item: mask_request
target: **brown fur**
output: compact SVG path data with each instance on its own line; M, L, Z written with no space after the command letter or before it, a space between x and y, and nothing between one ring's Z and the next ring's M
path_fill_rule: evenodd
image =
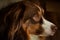
M1 30L4 30L2 31L1 32L1 38L0 39L5 40L29 40L28 34L29 35L28 31L26 31L30 29L32 28L32 30L35 30L39 28L40 27L35 28L34 26L39 26L39 22L37 25L32 25L31 28L28 29L26 30L25 26L24 28L25 24L22 28L22 23L23 23L27 22L25 21L31 18L35 15L36 15L37 12L38 14L39 9L33 4L36 2L32 2L26 1L28 2L24 1L25 2L21 2L15 3L5 8L2 8L4 9L0 11L2 13L0 14L4 16L1 16L1 21L0 19L1 23L0 22L1 27L5 28ZM40 5L38 2L37 5ZM31 30L30 30L30 32L31 34ZM3 27L3 25L4 25L4 26ZM32 26L33 26L34 27L32 27ZM2 35L2 33L3 33L3 34Z

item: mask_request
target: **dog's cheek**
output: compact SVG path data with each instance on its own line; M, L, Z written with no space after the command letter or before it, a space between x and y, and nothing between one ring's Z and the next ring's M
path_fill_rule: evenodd
M45 30L41 27L37 29L35 33L37 35L39 35L43 33L44 31Z
M35 29L34 29L30 27L28 27L27 30L29 34L35 34Z
M41 27L37 29L34 29L30 27L29 29L28 27L28 30L29 34L33 34L38 35L42 34L44 31L45 30Z

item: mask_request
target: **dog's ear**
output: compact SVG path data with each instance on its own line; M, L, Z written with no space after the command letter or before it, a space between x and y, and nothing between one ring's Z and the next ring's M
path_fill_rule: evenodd
M21 25L21 24L18 24L23 16L24 13L24 10L25 10L25 5L21 3L17 3L16 4L15 3L5 8L3 11L3 14L2 15L4 16L1 18L2 21L1 23L2 23L2 25L4 26L3 28L5 28L3 29L3 32L6 32L7 34L6 35L8 35L8 39L12 40L14 36L15 33L16 33L16 31L20 30L18 28L20 28L20 26L17 26L17 25ZM5 10L5 13L4 13ZM6 9L8 9L6 10ZM6 24L4 25L4 24ZM8 11L7 10L8 10ZM2 22L3 22L3 23ZM6 29L6 30L5 29Z
M36 21L40 21L41 18L44 13L44 9L39 7L39 6L35 5L38 9L39 8L39 10L37 14L33 16L33 19Z
M5 13L4 18L4 22L8 19L10 20L8 21L13 20L13 21L19 18L20 20L22 17L25 9L25 5L22 3L15 3L17 4L13 4L4 9L8 9L8 12Z

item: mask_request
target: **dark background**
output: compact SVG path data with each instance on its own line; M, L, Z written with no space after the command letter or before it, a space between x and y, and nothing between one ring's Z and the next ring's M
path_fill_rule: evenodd
M60 1L58 0L46 0L46 8L47 12L46 13L45 18L54 23L57 25L58 29L56 33L53 37L50 37L47 39L52 40L60 40ZM0 0L0 9L1 9L12 3L18 2L19 1L23 1L21 0Z
M47 16L48 18L47 19L51 21L57 25L58 29L56 33L53 37L50 37L50 40L60 40L60 1L58 0L48 0L46 1L46 5L47 13L45 13L49 16Z

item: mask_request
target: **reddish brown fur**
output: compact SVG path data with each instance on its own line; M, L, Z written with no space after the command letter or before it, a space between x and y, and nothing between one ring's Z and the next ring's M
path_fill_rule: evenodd
M3 9L2 12L1 12L2 14L1 15L4 15L0 17L2 17L1 20L2 22L1 22L1 28L4 25L4 30L1 32L2 35L1 35L2 37L0 39L2 39L2 40L29 40L29 37L28 36L29 36L29 33L32 33L31 31L33 30L33 32L35 32L35 30L37 30L39 28L39 23L37 23L36 25L34 24L31 25L30 28L27 27L24 27L25 25L22 27L22 23L25 23L28 19L32 18L34 15L36 15L36 13L38 13L39 9L36 6L35 7L33 2L28 2L28 1L26 2L25 0L24 2L19 2L11 5ZM37 26L36 28L35 26ZM5 11L3 12L3 11ZM2 18L4 18L2 19ZM42 26L40 25L40 26ZM28 28L28 29L27 28ZM27 30L26 30L27 29ZM29 32L28 31L29 31ZM3 34L2 33L3 33ZM35 33L34 34L35 34Z

